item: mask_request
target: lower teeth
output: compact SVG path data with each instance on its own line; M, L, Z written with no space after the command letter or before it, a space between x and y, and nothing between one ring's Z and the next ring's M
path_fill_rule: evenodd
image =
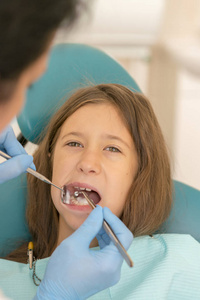
M66 199L63 199L63 203L68 204L83 205L81 206L86 205L88 205L88 203L86 199L82 197L72 197L74 196L70 197L70 200L69 197L66 201Z
M74 198L74 196L71 200L71 203L78 205L88 205L88 203L86 199L82 197L78 197Z

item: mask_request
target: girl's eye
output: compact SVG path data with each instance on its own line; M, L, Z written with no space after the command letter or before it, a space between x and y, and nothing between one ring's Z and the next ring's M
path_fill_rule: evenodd
M105 150L112 152L121 152L118 148L114 147L113 147L109 146L111 147L106 147Z
M82 148L83 147L80 143L76 142L70 142L66 144L68 145L66 146L75 147L81 147Z

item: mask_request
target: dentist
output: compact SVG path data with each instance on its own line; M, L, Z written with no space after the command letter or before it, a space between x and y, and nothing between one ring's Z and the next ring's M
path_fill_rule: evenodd
M84 9L86 5L83 1L73 0L0 0L0 149L14 157L0 165L0 183L11 179L23 173L29 166L34 168L32 156L28 155L16 139L13 131L11 127L7 127L10 122L20 111L25 100L26 89L43 74L47 66L49 52L55 33L62 22L68 31L77 18L80 11ZM127 250L132 242L132 234L119 219L115 216L106 208L98 207L92 211L90 215L80 228L72 235L61 243L53 253L49 261L44 278L41 283L34 299L86 299L92 295L118 282L123 259L114 245L106 238L103 244L107 244L102 249L91 254L89 250L89 244L96 235L99 241L105 238L105 233L102 228L103 217L108 221ZM83 273L77 272L78 268L83 262L91 266ZM72 249L70 256L65 255ZM70 278L76 278L75 282L71 281Z

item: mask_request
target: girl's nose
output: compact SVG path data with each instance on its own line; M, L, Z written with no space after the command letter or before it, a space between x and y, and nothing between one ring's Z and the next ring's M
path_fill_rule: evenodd
M81 157L77 165L78 171L82 172L86 174L99 174L101 170L100 160L100 156L95 152L87 151L89 152L85 152Z

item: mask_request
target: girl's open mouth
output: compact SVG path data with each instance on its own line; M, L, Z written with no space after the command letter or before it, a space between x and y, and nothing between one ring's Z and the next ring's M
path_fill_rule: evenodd
M93 200L94 203L97 204L100 202L101 198L98 192L86 187L76 186L69 185L65 185L61 188L63 188L63 192L61 192L61 199L64 204L73 205L85 206L89 204L88 203L84 196L80 191L85 191L83 192L87 193L88 197ZM77 194L78 196L75 195ZM76 193L77 192L79 193Z

